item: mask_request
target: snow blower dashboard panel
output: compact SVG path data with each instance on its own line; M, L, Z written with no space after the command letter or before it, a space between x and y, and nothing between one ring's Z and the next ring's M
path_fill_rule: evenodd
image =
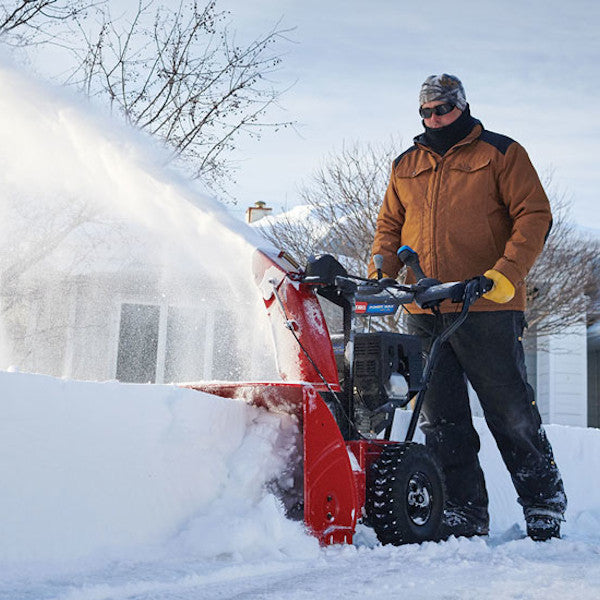
M368 316L373 315L380 316L393 315L398 309L398 303L384 303L380 302L372 303L364 301L355 301L354 308L355 314Z

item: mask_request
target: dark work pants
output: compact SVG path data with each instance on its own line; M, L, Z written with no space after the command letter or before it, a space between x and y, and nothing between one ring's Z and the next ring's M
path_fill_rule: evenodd
M527 382L521 338L525 324L523 313L518 311L470 312L466 321L442 346L425 396L420 425L426 437L426 443L436 454L441 463L446 479L448 506L456 507L475 521L488 523L488 498L483 474L478 458L480 442L472 423L467 387L467 377L477 393L488 425L510 474L525 514L548 514L561 517L566 507L566 498L560 474L554 461L551 447L542 427L532 388ZM428 352L433 338L459 316L453 313L440 315L408 315L408 328L410 333L419 335L423 339L425 348Z

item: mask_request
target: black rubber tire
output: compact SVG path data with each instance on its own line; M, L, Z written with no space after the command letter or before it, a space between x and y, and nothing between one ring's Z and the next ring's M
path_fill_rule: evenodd
M367 477L366 502L367 523L372 527L381 543L397 545L440 539L440 531L445 501L445 495L442 472L434 456L424 445L415 443L400 443L386 446L379 458L372 464Z

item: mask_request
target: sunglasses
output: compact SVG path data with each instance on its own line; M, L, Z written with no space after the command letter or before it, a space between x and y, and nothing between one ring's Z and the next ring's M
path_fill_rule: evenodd
M432 108L420 108L419 113L422 118L426 119L430 118L434 114L440 116L444 115L452 111L455 107L455 105L451 103L446 103L439 105Z

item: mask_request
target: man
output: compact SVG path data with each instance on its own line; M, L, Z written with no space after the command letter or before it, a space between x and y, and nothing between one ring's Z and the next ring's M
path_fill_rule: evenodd
M377 222L372 254L382 254L384 275L395 277L402 265L395 252L402 245L408 245L418 252L425 275L444 281L463 280L483 273L495 282L493 288L473 306L466 321L443 346L424 401L421 423L427 442L440 461L446 479L447 503L444 515L444 535L487 535L489 527L488 497L478 457L480 442L472 423L466 379L476 391L487 422L508 469L524 511L528 535L537 541L559 536L566 504L562 481L543 428L531 386L527 383L521 339L524 328L525 290L524 279L543 246L552 224L548 199L524 148L508 137L488 131L470 113L461 81L450 74L428 76L420 91L420 113L426 131L414 139L414 145L396 159ZM414 307L408 317L409 332L420 335L429 349L433 337L457 318L456 305L443 302L439 316ZM369 276L377 276L371 260Z

